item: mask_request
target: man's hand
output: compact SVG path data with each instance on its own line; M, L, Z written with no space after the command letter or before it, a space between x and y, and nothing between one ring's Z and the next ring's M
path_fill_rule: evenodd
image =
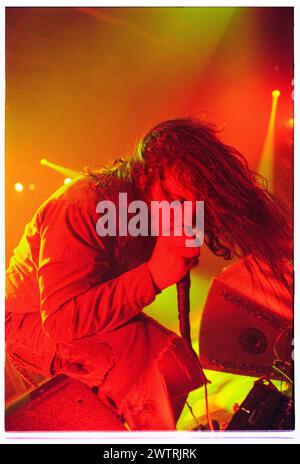
M200 247L186 247L185 242L187 238L183 230L182 236L158 236L156 244L153 253L148 263L148 266L155 285L160 291L176 283L182 279L192 267L194 267L199 263Z

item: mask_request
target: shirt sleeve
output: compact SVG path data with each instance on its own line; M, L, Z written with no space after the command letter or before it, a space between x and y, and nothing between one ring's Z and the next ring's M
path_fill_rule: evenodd
M69 341L88 336L100 331L109 331L125 323L135 316L155 299L155 290L147 263L141 265L114 278L107 280L111 264L111 260L106 238L100 240L96 232L95 221L93 215L74 204L69 204L61 199L50 201L40 218L40 245L37 275L39 285L42 323L45 331L52 338L58 341Z

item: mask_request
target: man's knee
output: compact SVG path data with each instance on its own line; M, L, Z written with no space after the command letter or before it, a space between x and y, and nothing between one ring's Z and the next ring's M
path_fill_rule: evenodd
M181 339L176 339L175 341L169 349L165 351L159 362L159 366L164 378L170 396L178 396L191 391L203 385L203 381L202 370L196 355L191 351L189 349Z

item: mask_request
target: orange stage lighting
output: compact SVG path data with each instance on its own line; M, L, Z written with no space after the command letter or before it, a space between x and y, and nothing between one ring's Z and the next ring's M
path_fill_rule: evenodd
M20 192L22 192L24 189L23 184L19 182L18 182L14 185L15 191Z
M258 172L266 178L268 182L269 190L273 192L274 184L274 169L275 149L274 145L275 131L275 123L276 115L277 111L278 99L281 93L279 90L273 90L272 95L272 103L269 122L264 144L258 168Z
M36 185L34 183L30 183L28 186L28 190L32 192L36 190Z
M281 94L282 93L278 90L273 90L272 95L273 98L278 98Z

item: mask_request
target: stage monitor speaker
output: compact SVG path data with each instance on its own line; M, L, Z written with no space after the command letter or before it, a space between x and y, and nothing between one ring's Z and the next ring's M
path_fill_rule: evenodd
M270 273L266 279L258 266L252 263L254 274L248 271L247 260L243 260L230 266L212 281L202 316L199 341L200 360L204 368L214 370L257 377L266 376L273 378L279 378L272 366L275 360L280 360L291 366L292 362L293 318L293 298L292 281L290 291L277 283Z
M7 432L34 431L42 432L49 431L126 431L127 429L121 421L92 391L89 387L78 381L67 377L62 374L49 380L38 388L27 394L22 396L19 400L14 402L6 408L5 419L5 429Z

